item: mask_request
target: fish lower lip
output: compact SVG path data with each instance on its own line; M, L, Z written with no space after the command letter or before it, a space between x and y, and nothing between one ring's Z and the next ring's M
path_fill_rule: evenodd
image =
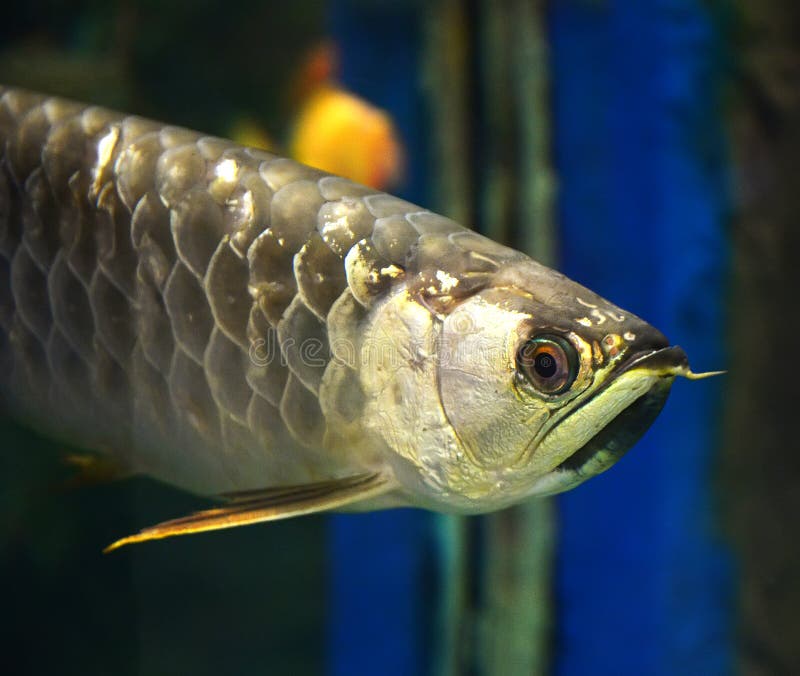
M590 440L558 466L557 470L569 470L582 474L581 470L601 451L606 455L592 474L596 474L608 468L637 443L659 414L666 402L672 383L672 378L664 378L657 381L647 392L637 399L610 421Z
M669 346L652 350L647 350L633 354L610 380L596 394L607 388L621 375L634 369L641 369L656 375L662 375L651 388L612 419L591 439L557 467L561 470L571 470L579 473L599 452L605 451L607 458L593 474L603 471L612 465L626 452L637 443L651 425L662 409L669 393L676 369L688 368L688 358L683 349L677 346Z

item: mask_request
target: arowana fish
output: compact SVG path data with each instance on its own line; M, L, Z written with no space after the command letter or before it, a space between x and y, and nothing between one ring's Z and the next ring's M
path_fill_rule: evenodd
M324 510L364 510L406 505L466 514L500 509L534 496L561 492L610 467L640 436L660 412L675 376L694 377L683 351L648 324L555 271L418 206L280 157L186 130L56 98L0 87L0 378L3 403L17 416L54 436L107 454L129 473L141 473L223 501L222 506L152 527L112 545L264 521Z

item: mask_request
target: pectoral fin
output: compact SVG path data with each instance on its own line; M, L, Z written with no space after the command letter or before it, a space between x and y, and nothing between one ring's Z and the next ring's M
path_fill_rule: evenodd
M164 522L112 543L103 551L107 553L125 545L144 541L253 524L339 508L387 492L391 486L386 476L379 474L360 474L344 478L301 485L271 488L223 495L230 502L221 507L200 511L184 517Z

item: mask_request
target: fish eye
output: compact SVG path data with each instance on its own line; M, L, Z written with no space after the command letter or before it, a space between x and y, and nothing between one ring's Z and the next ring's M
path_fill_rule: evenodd
M576 350L570 342L558 335L543 334L532 338L525 342L519 350L517 356L518 367L520 371L536 390L547 395L556 395L561 394L568 390L576 379L578 368L578 356Z

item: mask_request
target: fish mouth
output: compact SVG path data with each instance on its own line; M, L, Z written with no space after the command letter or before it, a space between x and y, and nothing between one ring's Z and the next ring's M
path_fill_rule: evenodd
M553 495L570 489L607 470L638 442L662 410L676 376L705 377L706 374L692 374L684 351L676 346L654 346L634 353L618 370L584 405L574 411L561 422L561 433L557 428L551 438L544 438L549 447L545 451L555 452L563 444L568 444L575 434L584 434L597 425L590 436L585 436L583 443L532 485L530 495ZM576 424L570 429L563 424L575 415ZM603 423L604 414L610 410L616 411Z
M627 363L618 371L617 377L622 374L633 369L642 369L659 375L668 376L681 375L685 372L689 372L689 365L688 358L683 349L678 346L669 346L658 349L643 351L631 356Z
M572 471L585 478L595 475L609 468L637 443L659 415L665 404L672 384L672 378L665 378L658 381L643 395L637 399L610 421L591 439L557 467L555 471Z
M583 480L608 469L639 441L658 416L665 404L675 376L690 373L688 359L684 351L677 345L635 354L597 394L601 393L624 375L635 371L643 376L655 376L651 386L640 396L605 424L602 429L557 467L556 471L575 472Z

